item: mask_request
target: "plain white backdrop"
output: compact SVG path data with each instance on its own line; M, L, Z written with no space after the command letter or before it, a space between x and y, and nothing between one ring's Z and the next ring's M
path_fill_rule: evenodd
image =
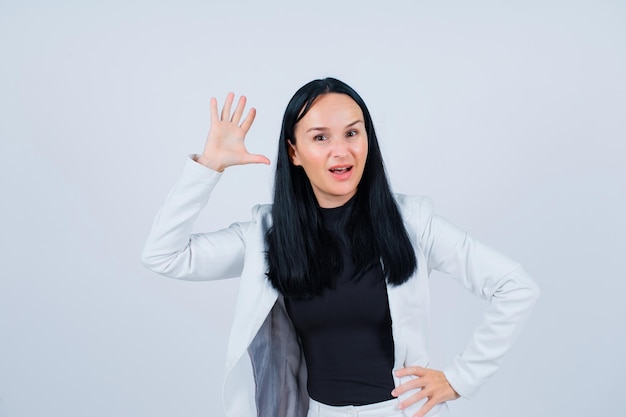
M331 75L346 81L362 94L372 113L394 191L432 196L438 212L524 265L544 291L531 320L499 372L472 401L461 399L450 404L455 417L614 416L626 414L623 398L626 343L626 243L626 3L617 0L573 1L292 1L58 1L0 0L0 416L5 417L99 417L224 416L220 398L226 342L238 280L194 283L165 279L141 267L139 256L156 210L177 178L187 154L201 151L209 126L209 97L216 96L221 102L228 91L246 95L259 112L248 138L249 150L274 159L282 112L295 89L312 79ZM433 274L432 366L441 368L464 347L486 306L446 277ZM197 231L216 229L247 218L253 204L270 201L273 167L251 166L228 169L214 195L211 214L199 218Z

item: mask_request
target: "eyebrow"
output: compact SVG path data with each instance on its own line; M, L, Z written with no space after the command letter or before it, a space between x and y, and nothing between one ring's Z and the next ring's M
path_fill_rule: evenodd
M313 131L325 131L329 129L326 127L312 127L307 130L306 133ZM363 120L361 120L359 119L347 125L346 128L352 127L353 126L359 123L363 123L364 124Z

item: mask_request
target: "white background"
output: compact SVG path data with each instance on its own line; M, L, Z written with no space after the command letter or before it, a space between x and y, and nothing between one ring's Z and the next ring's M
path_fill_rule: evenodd
M394 191L432 196L438 212L524 265L544 291L531 320L502 367L474 399L452 402L453 415L467 417L624 416L626 277L624 265L626 226L626 4L622 1L285 1L56 1L0 0L0 386L0 417L223 416L220 396L226 342L238 280L195 284L163 278L143 268L138 259L154 215L177 177L188 153L201 151L209 124L209 97L223 98L229 90L246 95L259 112L248 138L249 149L274 159L282 111L296 89L313 78L336 76L359 90L372 111ZM432 366L440 368L464 348L486 305L445 277L433 275ZM270 201L272 166L230 168L218 186L211 207L197 222L199 232L247 219L254 203Z

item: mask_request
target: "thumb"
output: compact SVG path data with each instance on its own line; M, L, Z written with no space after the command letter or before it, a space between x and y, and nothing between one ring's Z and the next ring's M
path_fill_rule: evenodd
M425 375L427 371L427 369L420 366L414 365L416 366L410 366L396 370L395 372L396 376L401 377L407 376L409 375L420 376L420 377Z
M256 154L247 154L244 158L243 162L244 164L248 164L259 163L268 165L270 164L270 160L266 157L264 155Z

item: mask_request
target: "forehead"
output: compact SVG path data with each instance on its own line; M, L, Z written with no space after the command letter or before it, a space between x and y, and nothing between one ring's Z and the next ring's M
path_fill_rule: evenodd
M363 114L361 109L357 103L349 96L345 94L333 93L327 93L316 98L311 106L309 110L296 126L296 129L307 126L326 127L342 127L359 120L363 121Z

